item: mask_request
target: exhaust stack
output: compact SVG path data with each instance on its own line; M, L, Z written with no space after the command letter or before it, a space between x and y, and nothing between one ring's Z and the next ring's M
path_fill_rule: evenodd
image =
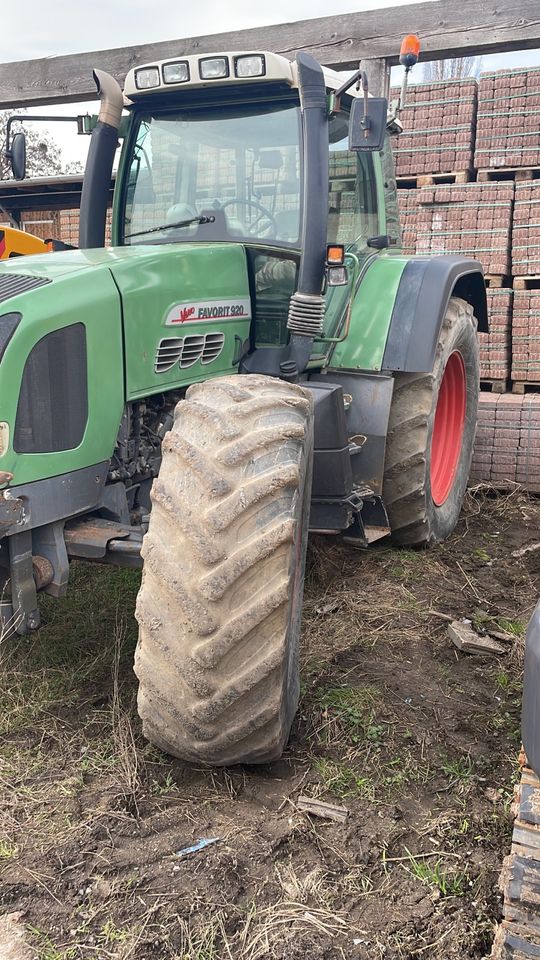
M118 133L123 107L123 96L121 88L115 79L105 72L95 69L93 74L101 104L97 123L92 134L83 183L80 212L79 245L82 249L102 247L105 245L105 234L106 218L113 162L118 143Z

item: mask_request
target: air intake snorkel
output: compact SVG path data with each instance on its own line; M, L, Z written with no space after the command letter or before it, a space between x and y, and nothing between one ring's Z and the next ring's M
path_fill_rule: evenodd
M329 169L328 164L328 124L326 90L323 72L318 62L308 54L299 52L296 56L303 128L303 211L300 264L297 291L291 296L287 326L291 334L289 360L285 362L292 373L292 364L296 365L298 374L305 369L310 358L314 337L322 335L325 303L322 293L326 255L327 233Z
M83 183L80 212L79 243L80 248L95 248L104 246L107 207L109 196L113 162L118 143L118 133L123 107L123 96L121 88L115 79L103 71L95 69L93 74L101 104L97 123L92 133Z
M309 363L315 338L323 332L325 301L322 295L325 271L327 236L329 174L328 153L329 149L328 116L325 81L322 68L314 58L300 51L296 56L302 123L303 163L303 179L301 253L297 289L290 299L287 326L291 338L285 347L256 349L242 358L240 370L246 373L262 373L292 381L297 380Z

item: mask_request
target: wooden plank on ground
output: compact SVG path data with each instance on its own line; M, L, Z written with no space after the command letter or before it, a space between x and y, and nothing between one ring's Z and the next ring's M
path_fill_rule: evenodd
M433 1L346 14L334 14L321 18L107 50L14 62L0 65L0 109L22 106L92 99L96 96L91 71L95 67L106 70L122 82L130 67L153 60L180 57L184 55L227 50L271 50L292 58L298 50L308 51L324 64L344 69L355 69L361 59L386 59L393 64L398 63L400 44L404 34L417 31L422 40L422 56L424 60L526 49L540 46L540 11L537 0L514 0L511 6L501 0L471 2L467 0Z

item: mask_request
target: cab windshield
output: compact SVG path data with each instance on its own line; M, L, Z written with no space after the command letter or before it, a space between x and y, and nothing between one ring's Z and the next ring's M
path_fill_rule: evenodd
M301 209L300 117L298 104L273 106L246 104L141 115L138 125L127 176L123 220L123 243L128 244L217 240L247 242L299 248Z

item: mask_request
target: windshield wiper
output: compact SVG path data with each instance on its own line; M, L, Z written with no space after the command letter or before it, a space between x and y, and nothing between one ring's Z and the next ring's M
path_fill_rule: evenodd
M129 239L170 229L186 227L194 223L206 224L215 222L215 216L198 216L189 219L166 224L141 231L125 235L125 239Z

